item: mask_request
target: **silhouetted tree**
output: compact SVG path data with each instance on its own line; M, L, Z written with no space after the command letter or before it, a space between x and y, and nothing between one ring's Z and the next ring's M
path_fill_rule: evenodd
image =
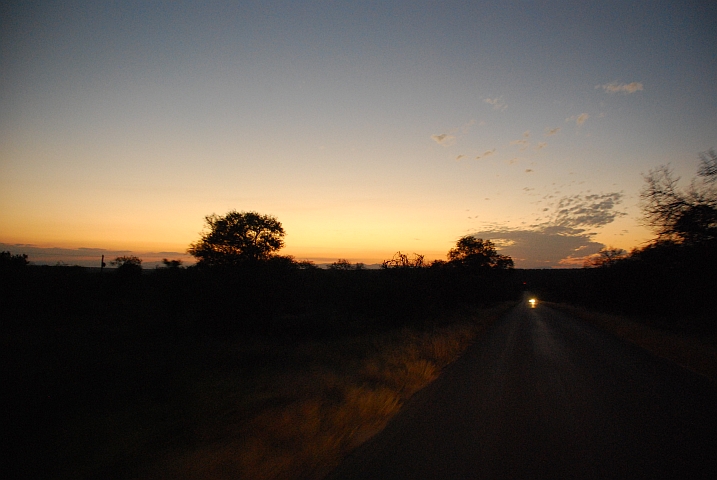
M514 265L511 257L498 254L493 243L489 240L484 240L470 235L466 235L458 240L455 248L452 248L448 253L449 264L470 268L489 269L512 269Z
M127 275L136 275L141 274L142 270L141 263L142 265L142 260L135 256L119 256L114 259L110 264L117 267L118 274Z
M180 260L171 260L164 258L162 261L166 268L173 269L177 269L181 268L183 262Z
M347 259L338 259L338 261L333 263L328 266L329 269L334 270L363 270L365 267L364 263L358 262L355 264L350 263Z
M0 254L0 268L10 268L23 267L29 264L28 258L27 254L17 254L13 255L8 251L2 251Z
M352 270L355 268L354 267L348 260L344 259L337 259L339 260L330 264L328 268L332 270Z
M316 270L319 268L313 261L307 260L303 260L301 261L296 261L295 264L297 269L304 270Z
M625 250L613 247L605 247L596 254L592 256L585 262L584 267L588 268L593 267L608 267L628 257Z
M284 246L283 238L286 234L281 224L275 217L254 212L239 212L232 210L224 216L213 214L205 217L206 228L198 242L190 244L187 252L198 259L200 265L210 265L233 266L249 262L268 260L274 253Z
M709 182L713 182L717 181L717 154L714 149L710 149L710 150L700 153L700 157L701 163L700 167L698 171L698 175L705 178Z
M386 269L391 268L422 268L426 266L424 259L426 256L415 253L411 257L398 251L391 259L382 262L382 268Z
M658 240L670 240L682 243L695 244L717 241L717 159L717 155L713 150L701 154L701 166L698 172L699 179L693 179L688 188L682 190L678 186L679 178L675 178L671 169L667 166L661 166L651 171L645 177L646 184L641 192L642 206L646 224L654 229L658 236Z

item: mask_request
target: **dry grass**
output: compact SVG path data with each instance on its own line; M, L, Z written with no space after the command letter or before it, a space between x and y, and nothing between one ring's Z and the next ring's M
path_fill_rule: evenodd
M459 356L478 334L499 318L509 306L476 313L461 321L429 331L407 329L328 342L306 343L281 352L290 362L284 368L267 371L235 400L244 406L233 411L232 402L224 402L223 437L188 449L169 452L152 468L149 478L196 479L318 479L326 475L348 452L380 431L408 398L438 376L442 368ZM267 349L278 348L265 345L257 348Z
M626 317L593 312L577 307L560 304L550 304L556 308L568 312L572 315L596 325L659 356L675 362L695 372L706 376L717 382L717 335L706 336L682 335L656 329Z

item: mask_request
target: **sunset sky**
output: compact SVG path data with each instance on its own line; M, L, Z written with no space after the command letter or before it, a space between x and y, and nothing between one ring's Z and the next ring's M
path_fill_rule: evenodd
M443 258L459 237L470 233L493 241L522 268L582 266L582 258L607 245L630 250L654 237L640 222L639 194L646 172L668 162L687 184L698 168L699 153L717 145L717 3L709 1L591 2L444 1L440 2L96 1L2 2L0 14L0 249L27 254L35 263L99 264L98 256L132 252L150 263L163 257L185 259L188 244L198 239L206 215L235 209L275 215L287 231L283 253L324 264L340 258L372 264L391 257L397 251L423 254L429 259Z

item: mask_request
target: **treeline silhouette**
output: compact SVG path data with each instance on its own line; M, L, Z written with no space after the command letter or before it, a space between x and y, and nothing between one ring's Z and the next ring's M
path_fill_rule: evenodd
M519 283L510 269L469 268L439 263L434 267L369 269L337 268L322 269L284 257L275 257L267 260L231 266L177 268L178 266L141 271L132 265L102 272L82 267L58 266L33 266L0 270L1 306L7 321L23 328L30 326L59 327L69 322L111 322L142 329L155 328L166 332L199 331L220 335L233 334L284 336L330 335L438 321L447 311L493 304L518 297Z
M182 268L180 261L164 260L165 267L143 273L141 258L124 255L113 260L114 271L91 271L77 267L27 267L27 257L1 256L2 307L18 322L61 322L93 315L139 327L153 326L168 331L196 330L221 335L232 334L282 336L318 336L435 322L447 312L517 298L512 258L498 254L492 241L464 235L447 254L448 261L424 262L423 255L408 256L400 252L384 262L380 270L369 270L340 258L324 271L312 263L276 254L284 245L285 232L280 222L271 215L233 210L222 216L214 214L205 217L205 228L198 241L189 245L188 252L198 260L192 268Z
M399 253L384 261L381 270L369 270L340 258L326 270L276 254L284 245L285 230L274 216L232 210L222 216L214 214L205 217L205 229L187 251L198 260L193 268L182 268L179 261L165 260L165 267L143 275L140 258L129 256L115 259L116 272L99 273L76 267L28 267L27 255L0 254L0 308L11 322L61 322L95 314L122 322L165 327L168 331L195 328L220 334L319 335L434 321L447 311L517 298L522 285L549 300L579 303L598 309L643 316L650 322L673 329L701 331L715 329L717 277L717 154L712 150L701 154L701 167L687 188L681 190L669 167L661 166L647 174L641 196L644 219L657 235L653 243L629 253L608 247L585 263L588 268L578 270L522 271L518 276L510 257L498 254L493 242L466 235L447 254L447 261L425 262L423 255Z
M695 245L667 242L658 242L633 252L629 255L612 263L595 268L521 271L519 275L526 280L532 291L545 300L583 305L595 310L616 314L626 314L653 326L677 332L698 333L709 333L717 330L717 243Z

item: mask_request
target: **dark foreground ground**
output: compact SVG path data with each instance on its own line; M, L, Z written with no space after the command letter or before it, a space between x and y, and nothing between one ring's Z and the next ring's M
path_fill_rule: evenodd
M552 478L713 478L717 459L717 389L711 381L612 337L603 332L544 305L531 310L525 302L513 310L430 385L413 397L382 433L356 450L328 479L377 479Z

